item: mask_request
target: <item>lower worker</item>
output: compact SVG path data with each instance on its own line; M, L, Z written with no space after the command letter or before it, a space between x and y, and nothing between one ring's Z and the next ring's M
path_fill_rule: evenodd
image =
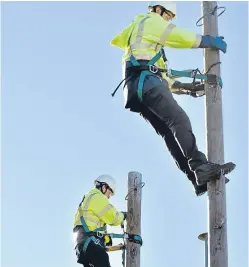
M168 77L167 68L167 61L163 49L165 45L171 48L207 48L219 50L225 53L227 48L226 42L220 37L216 37L205 35L203 36L181 28L169 22L176 17L176 4L171 1L156 1L148 3L150 13L138 15L125 29L112 39L111 44L120 48L124 51L123 60L124 77L125 85L124 90L125 108L133 112L140 113L145 120L149 121L158 134L162 136L170 152L177 163L178 167L184 172L194 185L197 190L197 195L207 192L207 184L209 181L219 179L222 174L228 174L235 168L235 164L231 162L222 165L214 163L208 161L205 154L198 149L190 121L188 116L175 100L171 92L176 93L186 91L195 91L198 87L204 85L182 83Z
M79 206L75 215L74 226L73 231L74 243L77 259L77 263L84 265L84 267L92 266L97 267L110 267L109 257L106 251L106 246L112 246L112 238L107 234L106 225L115 226L121 225L126 218L127 214L126 212L119 212L109 201L110 197L115 194L116 184L114 178L109 175L105 174L100 176L94 181L95 187L84 196Z

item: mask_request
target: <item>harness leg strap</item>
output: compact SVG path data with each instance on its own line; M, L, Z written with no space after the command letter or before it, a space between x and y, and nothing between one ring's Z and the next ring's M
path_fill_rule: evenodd
M142 99L144 83L145 79L147 75L150 75L154 72L147 70L145 70L141 72L139 78L137 93L139 101L143 102L141 101L144 99ZM162 51L160 50L146 65L146 66L150 66L155 64L161 57L162 55ZM131 55L130 60L133 66L141 66L139 62L137 61L133 55Z

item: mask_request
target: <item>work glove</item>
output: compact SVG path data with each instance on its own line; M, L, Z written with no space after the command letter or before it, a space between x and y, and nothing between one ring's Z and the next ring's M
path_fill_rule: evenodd
M124 220L126 220L127 216L127 212L120 212L123 213L124 217L123 221Z
M226 53L227 48L227 44L226 43L223 39L225 38L223 37L215 37L207 35L202 36L201 44L200 42L199 48L211 48L220 50L224 53Z
M105 245L108 246L112 246L113 244L112 239L110 235L106 235L105 238Z

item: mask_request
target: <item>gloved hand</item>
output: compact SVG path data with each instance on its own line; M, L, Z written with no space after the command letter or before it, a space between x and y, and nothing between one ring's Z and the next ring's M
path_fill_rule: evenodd
M224 37L215 37L207 35L203 35L202 38L201 42L199 46L199 48L212 48L220 50L224 53L226 53L227 47L227 45L225 41L223 41Z
M107 235L105 237L105 245L108 246L112 246L113 244L111 236Z
M124 217L123 221L124 220L126 220L127 216L127 212L120 212L123 213Z

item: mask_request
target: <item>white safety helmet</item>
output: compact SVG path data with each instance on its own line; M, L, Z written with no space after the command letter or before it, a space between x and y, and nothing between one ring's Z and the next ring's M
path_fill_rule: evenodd
M176 2L172 1L151 1L150 3L149 1L148 7L150 11L154 6L158 6L159 5L163 7L167 10L173 13L174 15L174 19L176 16Z
M102 184L100 183L107 184L109 186L113 193L111 194L113 195L115 194L116 188L116 183L115 179L111 176L107 174L106 174L99 176L94 182L95 187L98 183Z

